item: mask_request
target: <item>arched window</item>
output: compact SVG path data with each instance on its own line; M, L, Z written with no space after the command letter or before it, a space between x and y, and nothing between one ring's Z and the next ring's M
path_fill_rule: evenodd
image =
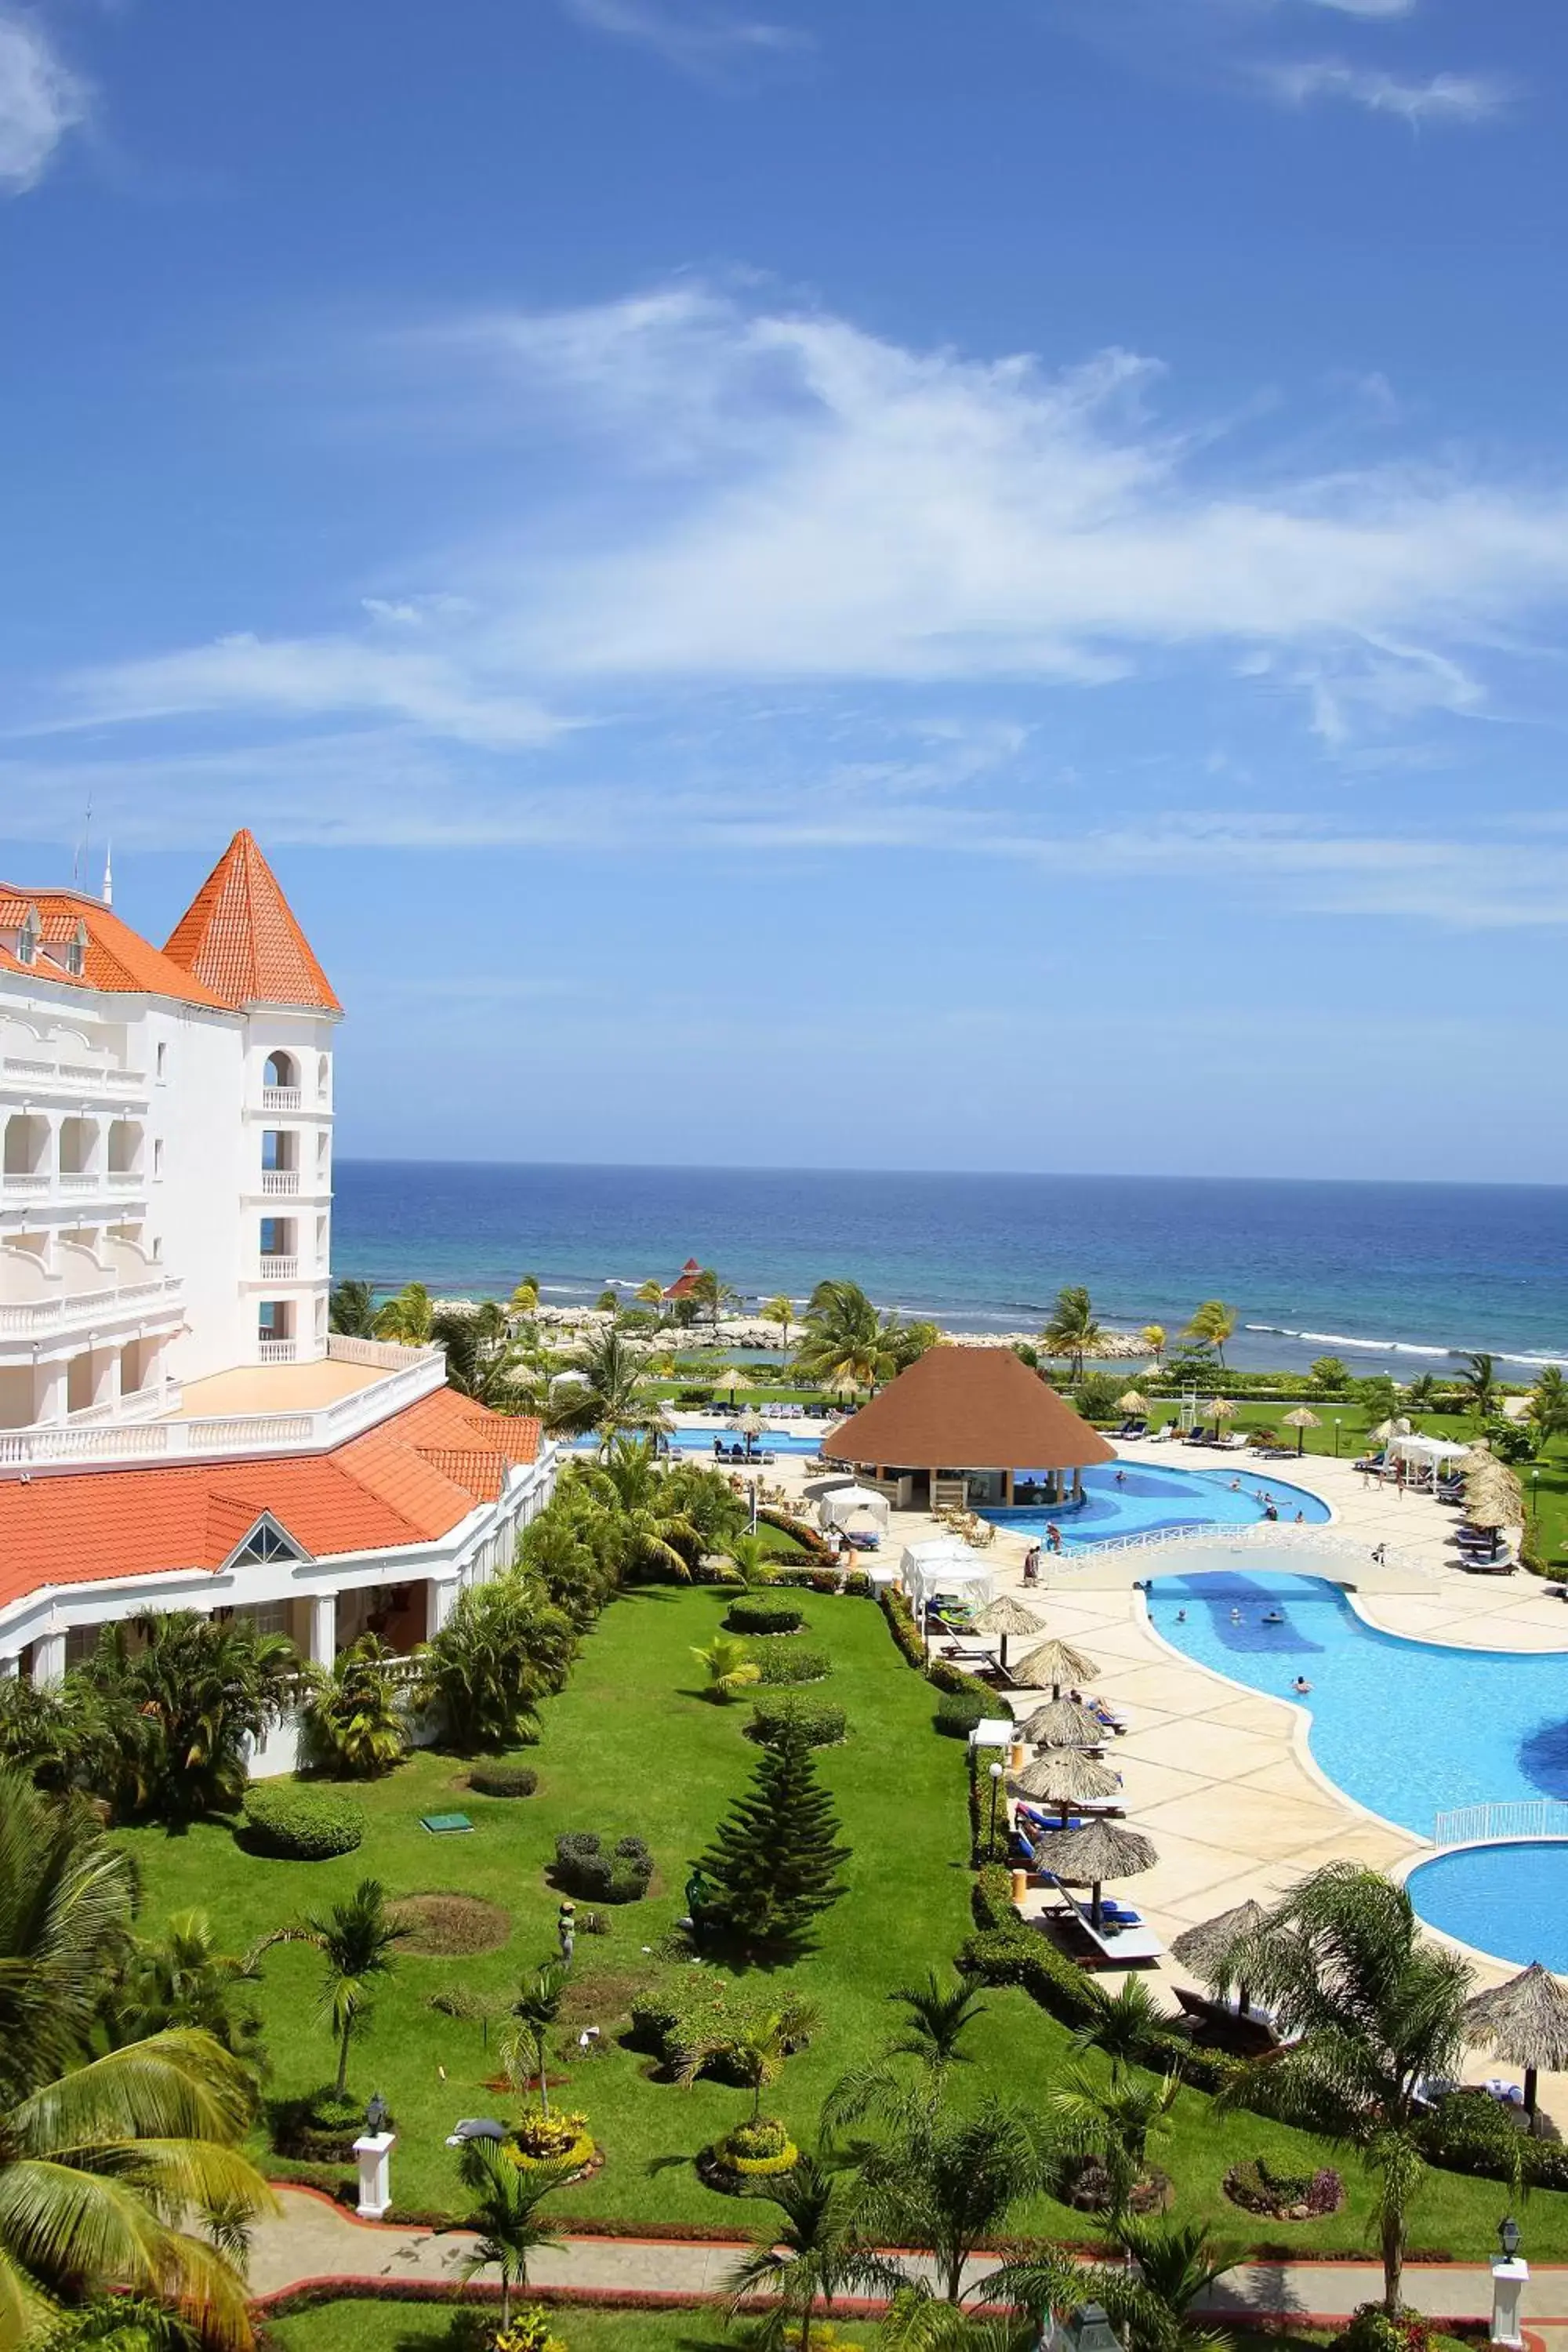
M276 1051L268 1056L265 1066L263 1084L268 1088L296 1088L299 1084L298 1066L292 1056L286 1052Z

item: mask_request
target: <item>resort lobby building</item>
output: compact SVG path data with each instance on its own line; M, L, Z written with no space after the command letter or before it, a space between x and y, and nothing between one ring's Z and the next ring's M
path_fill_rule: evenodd
M100 1626L176 1607L237 1614L291 1637L301 1656L324 1664L365 1629L405 1651L440 1627L460 1589L510 1561L518 1532L553 1491L556 1456L533 1421L490 1412L447 1389L443 1353L329 1333L334 1055L342 1009L258 846L239 832L161 950L135 932L108 901L74 889L0 887L0 1671L53 1680L94 1645ZM259 1770L290 1769L292 1741L273 1740Z
M1080 1496L1082 1469L1115 1459L1115 1449L1010 1349L943 1345L931 1348L822 1443L823 1458L853 1468L898 1508L973 1508L1035 1502L1049 1507Z

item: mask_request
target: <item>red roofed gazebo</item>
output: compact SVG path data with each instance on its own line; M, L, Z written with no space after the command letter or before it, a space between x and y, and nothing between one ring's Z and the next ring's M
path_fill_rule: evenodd
M703 1268L696 1258L689 1258L677 1280L664 1290L662 1297L667 1303L694 1297Z
M1112 1446L1008 1348L987 1349L944 1344L931 1348L822 1444L823 1458L871 1473L880 1483L900 1487L900 1500L932 1507L953 1501L1006 1506L1022 1499L1057 1505L1081 1493L1081 1470L1116 1458Z

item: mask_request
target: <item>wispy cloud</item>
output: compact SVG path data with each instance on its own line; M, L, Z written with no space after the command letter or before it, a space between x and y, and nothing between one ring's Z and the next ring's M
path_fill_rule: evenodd
M89 98L85 83L65 65L35 19L0 7L0 194L21 194L38 185L66 135L87 118Z
M1348 103L1373 112L1394 116L1415 127L1435 123L1473 123L1496 116L1509 102L1510 92L1498 79L1472 74L1442 73L1423 79L1408 79L1387 71L1354 66L1339 59L1275 61L1258 69L1263 85L1283 102L1300 107L1322 99Z
M1329 8L1340 14L1363 18L1384 19L1414 15L1418 0L1310 0L1310 4Z
M780 58L810 47L808 37L799 29L733 13L718 5L696 5L696 0L563 0L569 15L594 31L641 44L681 69L696 71Z

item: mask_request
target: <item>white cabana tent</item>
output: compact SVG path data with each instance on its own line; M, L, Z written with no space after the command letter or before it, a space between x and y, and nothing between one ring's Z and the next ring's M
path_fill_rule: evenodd
M1390 1448L1393 1456L1409 1465L1418 1474L1413 1482L1435 1485L1439 1470L1444 1465L1457 1461L1470 1450L1468 1444L1411 1433L1394 1437Z
M825 1531L834 1526L843 1526L858 1512L869 1512L884 1528L888 1522L889 1507L886 1497L875 1490L853 1484L834 1489L821 1496L818 1507L818 1523Z
M919 1621L929 1600L939 1594L961 1595L980 1604L993 1597L993 1570L980 1555L956 1538L942 1538L905 1548L900 1563L902 1580Z

